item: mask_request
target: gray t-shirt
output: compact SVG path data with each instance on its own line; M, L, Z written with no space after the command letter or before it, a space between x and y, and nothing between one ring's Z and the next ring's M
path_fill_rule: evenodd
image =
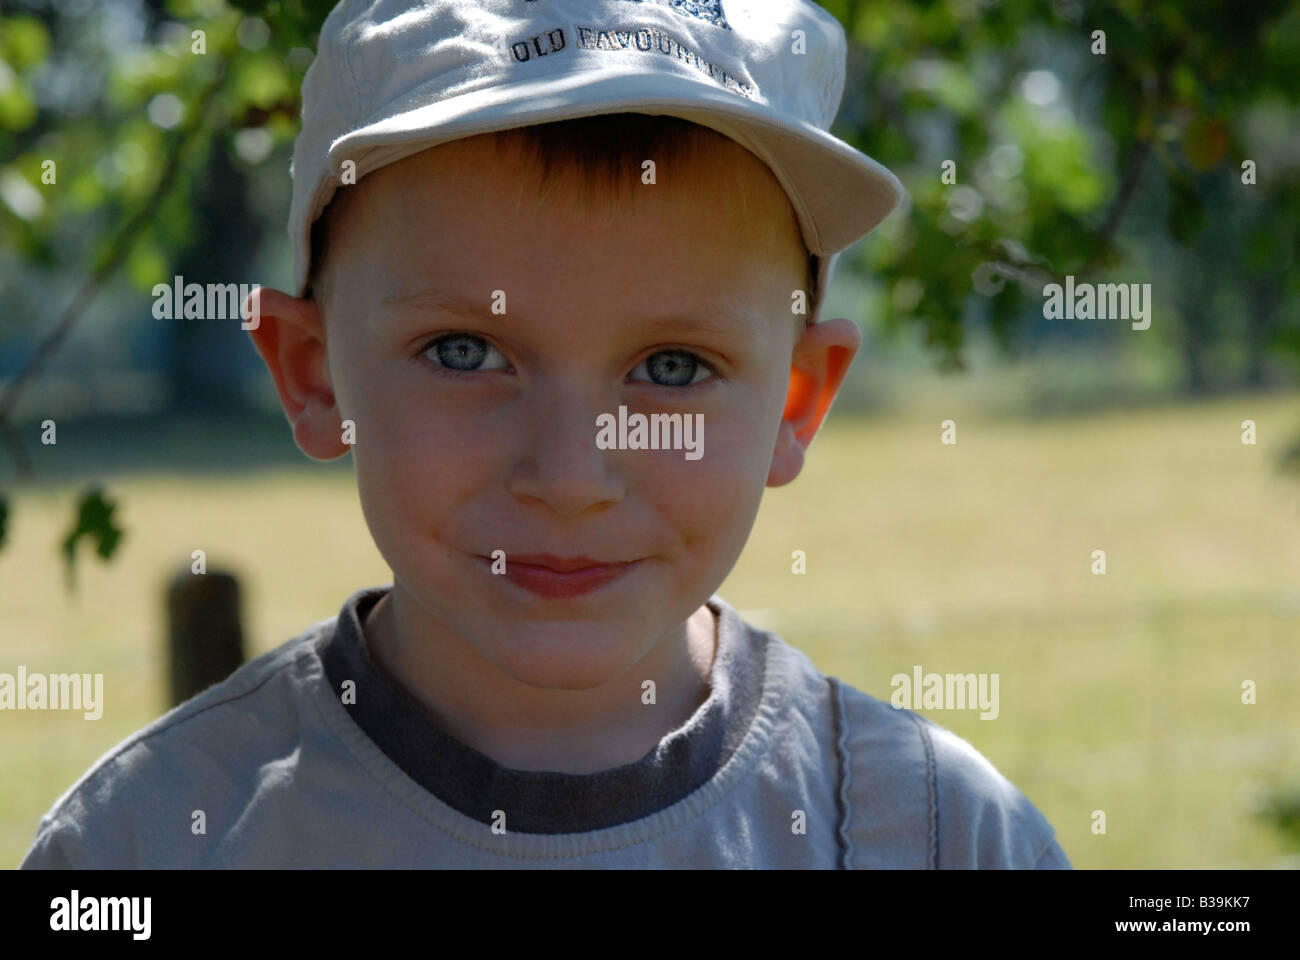
M334 618L324 620L133 734L101 757L44 815L22 868L402 867L497 868L1025 868L1070 867L1051 827L1033 805L967 742L913 711L899 710L819 672L804 654L769 632L755 629L716 594L708 601L719 627L708 700L640 761L590 775L510 770L444 732L411 693L370 659L362 627L367 613L390 587L357 591Z

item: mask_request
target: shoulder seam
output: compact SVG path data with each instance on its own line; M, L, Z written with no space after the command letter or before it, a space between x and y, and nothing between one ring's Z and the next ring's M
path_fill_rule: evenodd
M849 729L843 695L836 677L827 676L831 697L834 742L840 774L837 801L839 820L837 834L840 856L839 869L850 869L852 849L849 819L853 811L851 796L851 757L847 741Z
M918 732L925 753L928 806L929 838L927 858L929 869L939 869L939 834L937 800L937 775L933 744L922 717L913 710L904 711L912 721Z

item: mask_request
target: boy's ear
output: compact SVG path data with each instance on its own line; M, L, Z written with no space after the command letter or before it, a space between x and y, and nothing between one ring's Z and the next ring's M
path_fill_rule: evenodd
M862 342L862 335L856 324L845 318L832 318L807 327L794 347L787 399L775 447L767 485L774 487L790 483L802 469L805 451L820 428Z
M343 455L351 448L342 440L342 418L337 408L329 374L323 318L314 300L293 297L279 291L262 287L252 291L246 315L260 318L257 325L249 329L250 336L273 378L280 400L291 425L296 445L309 457L319 460L331 460Z

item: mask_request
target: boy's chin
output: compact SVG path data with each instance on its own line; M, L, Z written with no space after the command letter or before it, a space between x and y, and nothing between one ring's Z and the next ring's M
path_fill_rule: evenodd
M627 624L625 630L613 623L531 623L515 621L498 624L472 641L481 654L519 683L540 689L585 690L601 686L623 675L646 655L653 644L652 637L639 635L636 624Z

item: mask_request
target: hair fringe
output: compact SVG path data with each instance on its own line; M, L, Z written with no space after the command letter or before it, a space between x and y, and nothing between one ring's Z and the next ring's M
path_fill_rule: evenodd
M542 208L554 194L557 183L567 178L594 185L599 189L577 191L579 212L583 216L600 215L604 225L612 226L622 205L640 183L641 165L647 157L655 157L659 167L675 168L677 162L692 156L708 156L719 137L734 142L715 130L676 116L627 112L574 118L486 133L498 153L512 157L540 173L541 189L533 195L534 210ZM311 228L311 260L306 295L311 295L321 277L328 252L327 238L330 224L337 214L337 192ZM804 246L806 262L805 280L810 302L816 302L817 257ZM516 197L516 210L521 212L527 184L521 181ZM748 213L751 206L748 191L738 191L744 212Z

